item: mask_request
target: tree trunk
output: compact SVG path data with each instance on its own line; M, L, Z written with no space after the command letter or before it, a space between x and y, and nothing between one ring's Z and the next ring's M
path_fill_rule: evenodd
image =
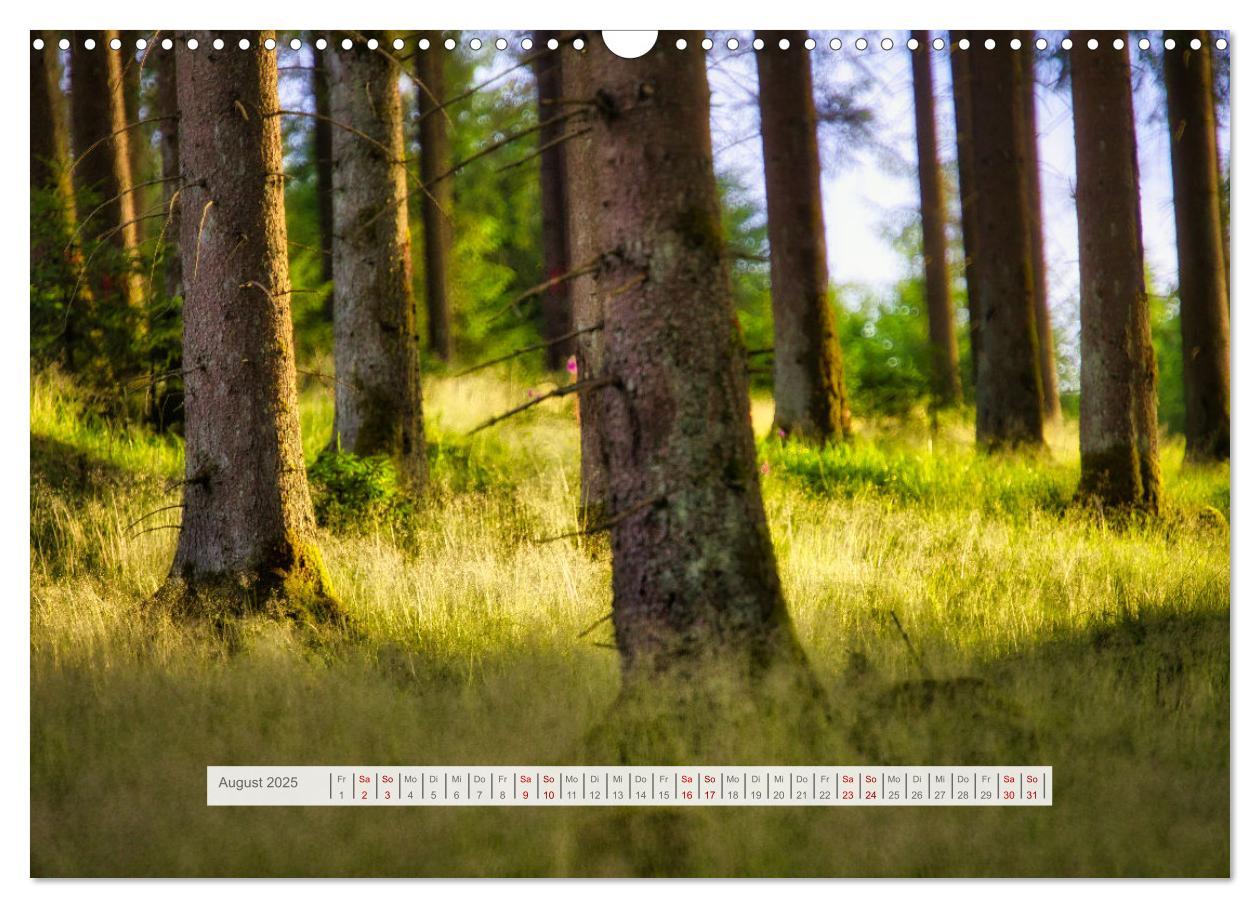
M934 406L946 408L958 406L962 396L947 257L945 205L938 156L931 36L928 31L913 32L919 47L911 52L923 242L925 290L932 360L932 382Z
M94 300L101 305L119 304L129 307L140 305L143 296L137 257L138 235L130 172L130 140L122 84L120 53L108 49L108 42L118 35L115 31L77 32L71 46L71 114L73 145L78 163L74 173L77 189L89 193L87 214L99 205L103 206L86 232L89 237L102 238L115 250L113 261L94 263L87 274ZM89 37L96 39L95 49L87 50L82 42ZM110 256L95 252L97 260ZM96 244L89 238L88 247Z
M610 383L595 394L609 471L613 572L613 622L626 685L660 691L664 681L682 681L689 696L714 672L734 681L740 693L759 697L783 677L798 688L810 677L785 608L760 492L743 345L735 315L721 228L709 130L709 98L701 33L686 33L687 50L674 49L679 33L662 33L652 51L634 60L617 58L594 37L589 54L590 80L601 102L594 124L590 204L603 215L594 223L595 247L611 253L593 283L605 306L603 379Z
M566 143L565 170L567 205L566 229L571 260L579 265L591 262L599 254L594 233L599 215L595 207L595 190L592 173L595 151L590 133L578 135ZM595 402L600 390L578 393L581 463L580 509L587 525L596 525L607 516L608 474ZM598 33L585 34L586 50L565 50L569 56L561 70L561 95L573 99L594 99L596 90L589 73L592 47L602 42ZM570 289L574 329L592 328L603 321L603 302L597 294L594 275L584 274L572 278ZM577 365L577 380L586 381L603 373L604 335L603 330L589 330L575 338L574 348Z
M194 33L201 45L193 52L178 44L178 102L181 113L180 154L187 187L182 195L181 249L185 263L184 339L186 460L181 531L172 571L172 590L204 611L241 612L278 600L282 612L304 618L326 618L337 612L315 538L315 525L304 464L298 414L283 189L283 161L275 53L259 46L272 32L229 34ZM250 39L251 49L242 53L235 45L241 35ZM212 49L213 37L225 37L225 50Z
M30 150L30 185L33 201L37 194L43 194L39 210L43 223L32 220L33 230L31 252L32 275L46 276L65 290L61 302L64 308L60 355L67 371L75 368L76 318L70 290L81 278L83 262L75 234L74 192L69 165L69 142L61 85L61 60L54 32L42 32L44 48L31 51L30 78L31 139ZM81 287L80 296L88 291Z
M427 473L408 223L406 174L398 66L387 56L358 43L352 50L327 52L324 62L328 68L332 120L349 128L338 128L333 134L334 185L333 265L335 286L334 349L336 375L334 444L360 456L384 454L394 459L407 487L414 492L422 490Z
M157 73L157 115L165 118L158 124L160 153L163 184L163 203L168 219L165 230L164 242L170 245L164 251L164 278L166 295L172 300L183 295L182 259L179 254L178 245L180 234L180 207L176 196L180 186L179 133L177 81L177 55L174 49L164 50L159 47L152 49L150 57L154 62Z
M333 204L333 125L329 120L331 112L327 59L336 54L335 49L316 54L312 78L312 87L316 116L313 126L313 148L320 245L321 280L326 283L333 282L333 259L334 227ZM335 285L325 300L326 313L331 320L335 309Z
M1023 119L1021 51L1009 49L1010 33L997 33L997 47L991 51L981 47L982 36L975 37L970 51L970 78L973 151L976 180L975 209L978 254L974 264L978 288L977 308L983 335L977 369L977 442L986 449L1044 446L1030 241L1031 233L1027 194L1025 135Z
M1035 32L1021 32L1023 50L1020 56L1023 72L1022 92L1027 162L1025 171L1029 212L1030 244L1039 365L1042 393L1043 415L1047 421L1058 422L1061 418L1054 334L1049 308L1044 240L1043 210L1041 189L1036 101L1036 55L1034 50Z
M1116 51L1111 44L1120 32L1097 33L1098 49L1086 47L1091 34L1073 32L1070 58L1077 175L1077 209L1080 246L1081 302L1081 497L1108 507L1159 509L1160 477L1156 414L1155 366L1146 293L1141 228L1137 155L1128 46Z
M145 37L145 33L136 31L123 31L118 33L122 44L119 51L125 119L126 124L135 124L141 120L142 92L141 69L136 43L139 38ZM128 131L129 180L132 187L151 179L147 172L147 148L150 136L149 127L144 126ZM138 213L147 210L145 188L134 189L133 206ZM143 244L145 236L145 221L137 225L138 242Z
M1168 32L1176 42L1176 49L1163 54L1170 130L1174 203L1179 264L1179 287L1186 425L1186 457L1193 461L1222 461L1230 458L1229 298L1222 232L1219 170L1209 34L1205 32ZM1198 51L1190 49L1189 41L1196 36L1204 43Z
M565 123L555 123L539 129L541 232L544 279L553 279L570 271L566 166L568 157ZM558 103L562 98L562 63L565 56L576 52L563 47L552 53L540 54L534 61L537 90L539 124L565 111ZM544 291L541 302L541 331L544 339L563 336L572 330L572 285L562 281ZM548 345L545 358L547 369L562 369L575 346L570 340ZM541 50L549 39L558 36L553 32L537 32L534 45Z
M843 362L830 303L814 100L808 50L804 46L806 32L756 32L767 46L756 54L766 190L771 269L771 290L774 326L774 375L775 425L780 432L819 442L833 441L850 435L850 419L844 384ZM778 48L783 37L791 42L788 50Z
M969 37L971 33L966 31L951 31L949 35L952 90L954 104L961 228L964 254L964 276L967 289L968 318L969 322L970 372L973 388L976 384L982 338L982 322L979 311L979 281L976 269L978 230L976 223L976 194L977 178L975 170L970 71L970 51L958 48L958 42Z
M447 120L439 105L446 96L441 32L427 32L431 49L415 51L415 74L419 85L417 91L419 115L418 129L421 179L426 188L420 195L423 222L428 349L441 360L449 361L453 352L449 290L449 259L451 242L450 219L453 214L454 185L452 176L438 180L451 166L451 151Z

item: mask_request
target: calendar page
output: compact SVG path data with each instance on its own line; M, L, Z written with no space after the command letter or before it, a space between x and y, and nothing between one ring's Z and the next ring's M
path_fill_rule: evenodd
M41 878L324 877L1226 877L1230 875L1231 35L1229 30L379 30L34 30L29 32L30 875ZM397 26L427 25L416 8L397 11Z

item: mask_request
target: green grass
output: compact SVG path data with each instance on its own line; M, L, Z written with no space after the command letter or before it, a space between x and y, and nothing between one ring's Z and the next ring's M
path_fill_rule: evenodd
M974 455L961 422L929 437L921 427L865 427L855 446L820 452L764 441L766 501L792 617L833 709L833 730L823 743L744 728L729 747L747 759L814 761L820 744L833 763L1048 763L1056 768L1052 809L902 808L563 809L419 808L392 811L205 807L207 763L568 763L590 757L588 732L606 716L619 684L606 626L578 637L610 608L607 540L534 541L576 528L577 450L572 402L558 401L469 439L468 427L525 399L529 384L502 375L434 381L426 390L435 495L403 528L386 520L320 539L338 593L362 629L359 638L312 643L291 628L255 621L231 649L203 629L146 618L139 605L165 576L175 539L173 510L126 528L145 513L179 500L180 444L83 418L66 383L37 376L32 396L32 871L38 875L1218 875L1229 873L1229 525L1200 517L1210 507L1229 515L1229 470L1183 470L1175 443L1163 458L1170 517L1113 526L1068 507L1077 475L1071 426L1054 435L1051 456L1037 464ZM308 461L330 440L330 392L308 381L301 400ZM768 429L768 401L753 405L759 434Z

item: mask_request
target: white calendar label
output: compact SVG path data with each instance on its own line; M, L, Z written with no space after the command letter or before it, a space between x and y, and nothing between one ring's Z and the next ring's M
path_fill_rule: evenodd
M208 766L207 771L207 805L213 806L842 806L1048 806L1052 804L1052 767L1044 766L535 766Z

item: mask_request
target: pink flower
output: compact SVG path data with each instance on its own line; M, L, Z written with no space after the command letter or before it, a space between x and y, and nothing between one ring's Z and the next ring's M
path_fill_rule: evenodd
M527 390L527 399L533 400L536 396L536 391L532 388Z
M763 475L768 475L770 472L770 466L768 462L763 462L760 466L760 473Z
M577 361L575 356L571 355L566 362L566 369L569 374L576 376L578 371Z
M786 430L781 427L779 427L777 431L778 436L781 440L786 439L787 435Z

